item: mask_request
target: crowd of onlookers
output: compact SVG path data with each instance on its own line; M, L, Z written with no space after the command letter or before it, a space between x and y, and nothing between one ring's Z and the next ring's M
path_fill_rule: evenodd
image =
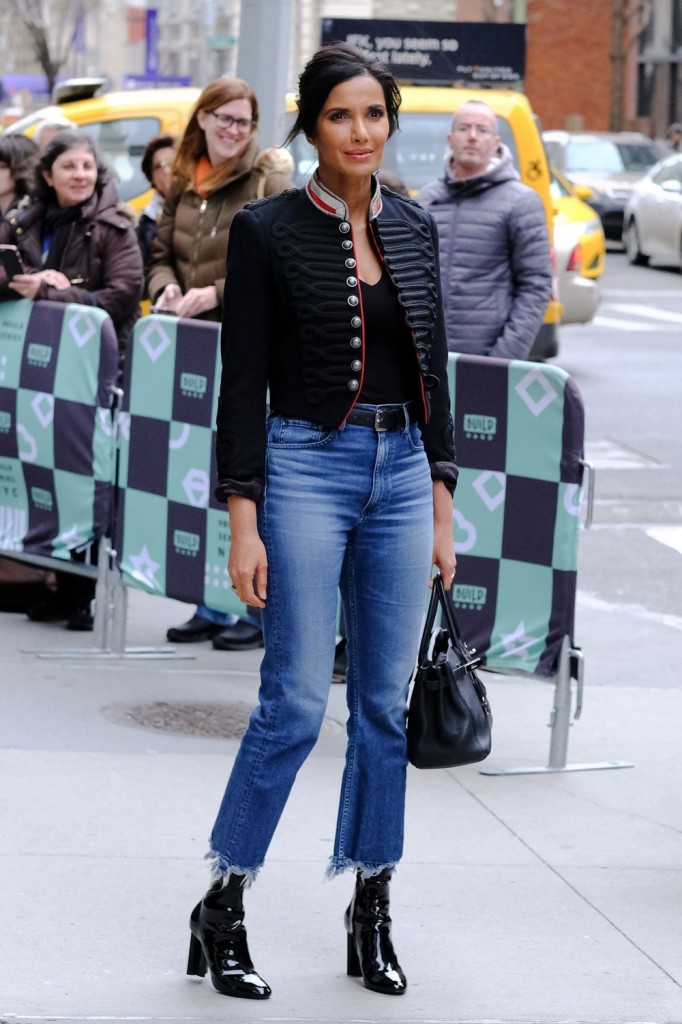
M289 188L293 162L285 149L260 150L257 143L258 103L248 83L223 77L204 88L181 138L164 132L148 141L140 165L154 192L139 216L118 197L114 176L103 163L91 135L64 119L40 124L32 140L21 134L0 134L0 245L15 245L20 262L18 274L0 267L0 302L19 298L94 305L108 312L117 332L121 369L142 299L149 299L153 308L184 317L221 321L228 235L234 214L249 201ZM462 229L462 210L469 211L479 253L491 264L478 228L483 201L494 230L489 243L499 255L496 283L498 298L504 279L517 320L522 307L521 290L526 287L532 323L519 325L505 313L502 325L492 310L484 346L469 333L469 344L483 354L524 358L522 350L503 341L518 334L526 346L547 303L542 285L543 250L527 273L510 258L498 238L518 232L509 222L528 205L528 237L542 243L544 214L533 192L515 182L518 177L497 134L495 116L483 105L468 104L454 115L444 178L422 190L419 201L435 214L442 245L447 244L455 209L458 237L469 247L469 235ZM70 630L91 630L93 625L94 580L66 571L47 572L0 558L0 610L25 611L33 621L64 621ZM200 604L186 623L168 629L168 640L183 643L210 640L217 650L233 650L263 646L259 611L247 608L240 618ZM483 295L493 285L473 259L460 257L442 268L445 282L468 266ZM449 334L457 332L466 313L453 304L458 288L447 286L444 302ZM682 147L682 124L673 123L666 134L670 149ZM404 184L383 173L383 184L403 192ZM531 248L528 243L516 247L527 262ZM472 288L458 289L470 301ZM484 330L479 313L474 328Z
M108 312L117 332L121 368L143 297L148 297L155 308L184 317L221 321L228 234L234 214L250 200L275 193L291 185L288 175L294 165L285 150L259 150L256 140L259 106L249 84L225 77L209 84L199 98L181 139L167 133L151 138L144 151L140 165L153 190L152 198L139 217L119 200L113 175L103 164L90 134L66 122L42 123L33 140L19 134L0 135L0 244L16 246L21 272L10 275L0 265L0 302L19 298L94 305ZM47 573L3 558L0 562L0 610L25 611L33 621L64 621L71 630L93 629L94 580L66 571ZM240 617L200 605L187 623L168 629L168 638L178 643L211 640L215 649L232 650L263 646L259 611L250 608Z

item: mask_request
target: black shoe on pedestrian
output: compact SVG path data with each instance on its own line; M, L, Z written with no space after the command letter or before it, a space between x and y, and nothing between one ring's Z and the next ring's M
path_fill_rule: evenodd
M56 592L51 591L48 595L28 609L26 614L29 620L37 622L53 622L64 621L68 619L73 610L65 605L63 597L61 599Z
M91 608L91 602L87 602L72 611L68 618L66 625L66 629L71 631L86 632L90 632L93 630L94 620Z
M239 619L235 624L222 628L218 635L213 638L212 645L217 650L235 651L256 649L264 647L263 636L261 628L243 619Z
M204 641L217 636L225 627L215 623L196 613L189 621L177 627L168 628L166 636L169 641L179 643L192 643Z
M335 650L335 657L332 678L332 683L345 683L346 681L348 663L347 648L347 639L343 636L336 645Z

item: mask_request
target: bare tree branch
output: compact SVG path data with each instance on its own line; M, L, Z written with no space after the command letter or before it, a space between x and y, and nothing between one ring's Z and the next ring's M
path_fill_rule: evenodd
M84 16L95 4L96 0L9 0L9 4L15 16L24 26L29 35L36 58L47 79L49 93L51 93L59 73L69 55L79 17Z

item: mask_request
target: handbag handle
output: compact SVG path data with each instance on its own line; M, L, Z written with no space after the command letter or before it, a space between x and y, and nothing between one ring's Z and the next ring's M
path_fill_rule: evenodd
M421 667L427 658L429 645L438 607L440 605L444 613L447 628L452 638L461 646L465 645L457 623L450 595L445 589L441 573L436 573L433 578L433 584L418 656L418 663ZM480 664L480 658L472 658L471 666ZM471 654L476 654L472 649Z

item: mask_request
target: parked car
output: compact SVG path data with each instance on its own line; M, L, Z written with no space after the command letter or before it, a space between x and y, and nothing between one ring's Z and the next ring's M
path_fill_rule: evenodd
M551 192L554 214L553 222L554 227L555 268L557 273L559 298L563 307L561 323L585 323L591 321L601 300L597 278L602 274L605 264L605 239L600 219L584 199L589 197L591 191L585 187L576 190L556 169L551 168Z
M543 132L543 139L550 162L574 184L587 186L593 190L588 204L600 215L606 239L621 241L625 205L635 184L661 157L653 141L643 134L632 132L572 132L552 130Z
M630 263L644 265L652 258L682 265L682 153L675 153L658 162L637 185L626 205L623 234L623 240Z

